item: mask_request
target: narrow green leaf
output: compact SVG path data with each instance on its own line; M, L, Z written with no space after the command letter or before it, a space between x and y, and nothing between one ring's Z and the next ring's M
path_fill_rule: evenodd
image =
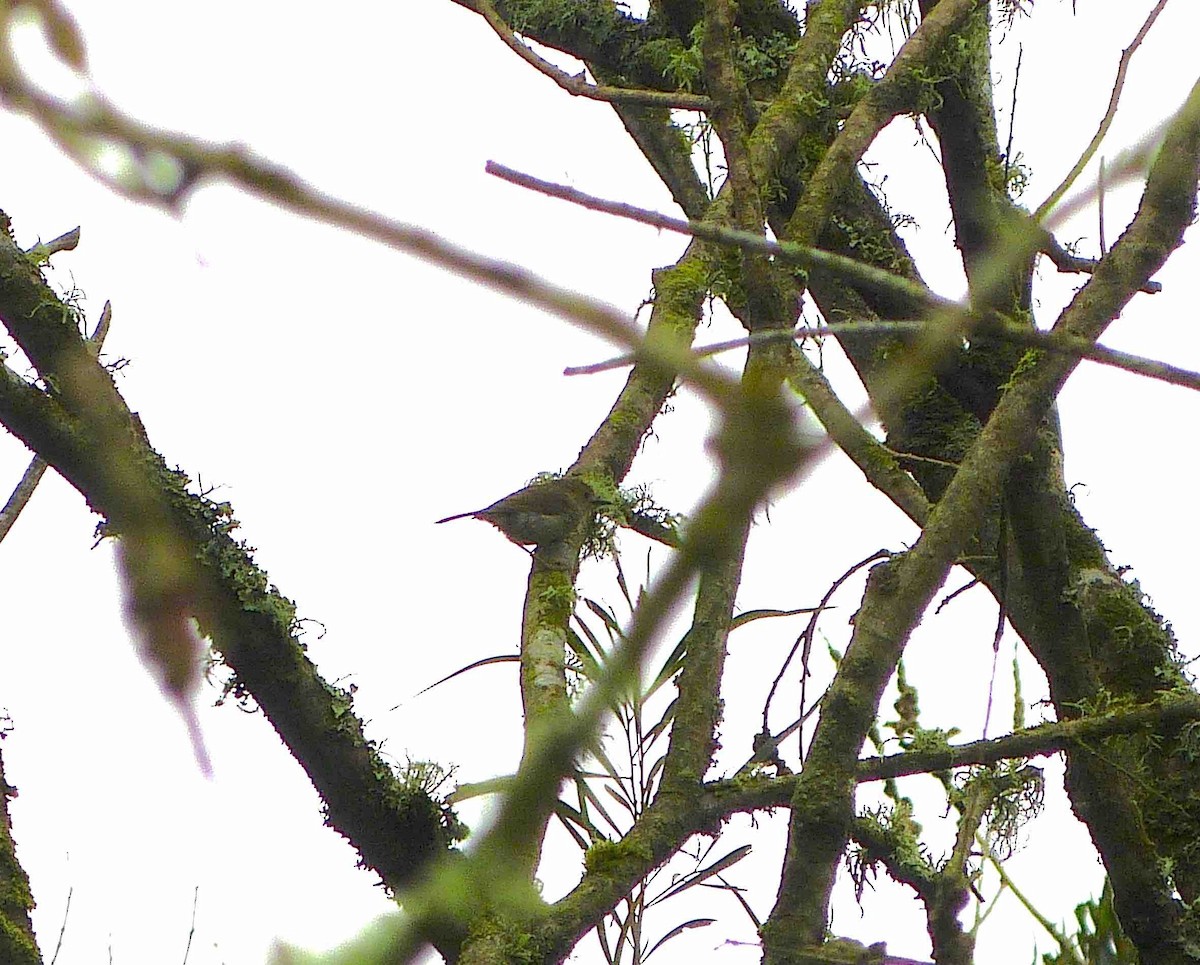
M665 764L666 756L662 755L655 760L647 773L646 782L648 788L653 788L660 772Z
M452 793L447 796L447 800L452 803L459 803L482 795L504 793L509 790L514 779L515 775L505 775L478 782L468 783L459 785Z
M590 681L595 680L599 675L600 660L596 654L600 651L597 643L595 647L596 653L589 648L587 643L576 633L568 629L568 644L583 666L582 674ZM581 622L580 625L586 634L591 632Z
M431 684L416 693L414 697L419 696L451 680L460 675L481 667L495 664L520 662L520 654L504 654L481 659L459 669Z
M615 566L617 583L625 601L630 610L634 609L634 604L629 592L619 552L614 551L612 556Z
M606 961L610 965L616 965L617 959L613 956L613 951L609 943L604 922L600 922L595 929L599 943Z
M743 909L753 924L756 930L761 928L762 923L758 918L743 895L743 889L731 885L718 876L719 884L711 887L720 887L733 895L736 900L740 903Z
M646 960L668 941L687 930L706 926L714 923L717 919L705 918L699 918L687 921L678 925L656 942L643 957L643 961Z
M655 679L647 689L643 697L643 701L648 700L659 689L676 675L681 667L686 653L686 635L676 646L667 658Z
M647 731L638 747L643 749L647 747L657 739L674 718L677 702L677 698L672 700L657 723L656 723Z
M585 598L584 603L593 613L599 617L614 637L618 639L622 638L623 634L619 623L614 615L606 608L595 600L589 598Z
M631 817L636 818L636 810L634 804L624 792L623 787L619 793L610 785L605 785L604 790L607 793L629 813Z
M623 828L615 822L591 787L584 782L583 789L586 799L612 829L616 834L622 834Z
M743 612L733 617L729 628L733 630L750 623L762 619L776 618L815 613L835 608L831 606L815 606L817 607L800 608L787 610L771 609L757 609Z
M582 827L586 829L582 814L565 802L559 801L556 805L554 813L564 828L572 837L581 850L586 851L591 845L590 839L584 836L578 828Z
M651 901L649 905L657 904L703 882L709 878L720 873L740 861L750 853L752 849L751 845L743 845L727 854L712 864L687 876L662 894Z

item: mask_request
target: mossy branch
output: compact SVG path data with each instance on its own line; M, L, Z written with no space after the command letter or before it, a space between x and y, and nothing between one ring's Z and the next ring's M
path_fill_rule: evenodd
M0 421L80 491L91 507L125 533L152 518L170 534L193 578L197 619L237 676L237 690L254 698L326 800L329 825L347 837L390 887L399 888L451 843L445 813L425 792L404 785L363 734L361 722L354 716L349 695L323 681L296 638L294 605L278 592L231 533L237 527L230 507L187 492L184 475L169 468L152 448L136 418L55 295L7 235L0 235L0 316L55 392L44 392L0 366ZM121 473L114 475L110 466L113 449L125 454Z

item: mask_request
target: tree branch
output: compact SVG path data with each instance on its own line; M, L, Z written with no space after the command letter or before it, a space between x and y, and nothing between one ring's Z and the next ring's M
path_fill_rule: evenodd
M294 604L282 597L230 533L236 526L229 507L186 492L187 477L169 469L149 444L139 423L70 319L69 313L5 232L0 232L0 316L55 393L46 394L0 366L0 421L82 493L89 505L125 535L150 518L183 547L182 558L195 561L195 615L238 677L237 694L251 693L327 802L329 825L345 836L391 888L399 888L451 843L441 807L422 790L403 784L362 733L361 724L350 710L350 696L323 681L295 638ZM113 449L127 455L119 473L110 467Z
M578 75L570 75L539 56L516 37L513 31L498 14L491 0L473 0L474 7L504 43L524 61L549 78L569 94L603 102L633 106L699 111L707 111L713 104L708 97L681 92L673 92L589 84L582 72Z

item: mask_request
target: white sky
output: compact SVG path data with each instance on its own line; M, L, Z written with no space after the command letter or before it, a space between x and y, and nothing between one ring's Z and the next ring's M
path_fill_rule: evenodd
M474 659L515 650L527 557L488 528L468 521L435 529L432 519L488 503L540 472L567 466L610 404L624 373L564 380L561 367L607 357L612 349L552 318L340 231L309 223L218 184L199 191L179 220L126 202L90 179L29 122L0 112L0 201L25 245L82 225L80 249L57 257L52 280L84 290L92 319L107 298L115 310L106 354L132 360L118 384L160 451L232 503L260 563L312 623L309 650L328 679L358 685L357 710L390 755L459 764L465 781L511 770L519 750L519 699L510 667L482 669L417 699L418 689ZM182 962L195 889L200 888L191 964L262 962L275 936L316 947L333 945L391 906L342 840L321 826L318 798L261 715L201 707L217 779L199 776L182 727L135 660L121 622L109 547L91 549L94 520L77 494L51 473L0 550L0 701L14 725L3 745L17 846L39 902L34 924L48 961L73 893L59 964ZM219 140L243 141L330 192L509 260L632 312L649 291L649 269L675 261L685 241L518 190L483 174L487 158L594 193L668 211L670 200L607 107L566 96L507 52L479 19L446 0L331 7L217 0L197 18L154 3L75 4L99 88L136 118ZM1069 474L1085 516L1176 627L1185 653L1196 653L1197 616L1189 550L1200 535L1192 506L1192 433L1200 408L1192 393L1086 365L1062 395ZM1033 170L1032 207L1066 171L1101 117L1118 58L1152 3L1039 2L1024 42L1016 143ZM881 545L898 550L916 531L837 456L755 530L740 607L812 605L834 577ZM908 657L930 726L956 724L978 737L990 661L992 606L978 593L925 622ZM1167 115L1186 94L1200 12L1186 0L1175 0L1138 54L1105 152L1110 158ZM1012 872L1050 918L1062 921L1101 881L1095 860L1054 785ZM953 296L959 285L937 171L907 122L896 123L871 153L889 166L889 201L927 226L911 243L934 287ZM1200 369L1200 341L1193 330L1197 258L1188 246L1160 276L1165 292L1136 298L1105 343ZM686 512L709 482L703 409L684 393L634 468L667 507ZM764 666L776 667L797 629L757 625L733 636L722 767L740 764L758 720ZM659 932L696 913L722 920L678 939L660 958L756 962L752 930L731 899L712 893L653 922ZM912 899L882 883L863 914L843 900L833 928L919 959L929 951ZM758 851L732 873L761 917L772 907L783 824L764 820L752 837ZM980 962L1029 961L1037 932L1009 899L980 933ZM567 891L575 872L568 845L542 872L548 898ZM1043 325L1078 282L1042 269ZM14 440L0 440L0 490L17 481L28 455ZM1108 199L1110 244L1133 209L1136 191ZM825 627L832 643L844 646L854 587ZM587 569L586 591L617 603L609 569ZM1094 214L1059 235L1095 252ZM1016 35L997 52L1002 91L1010 91ZM993 721L1005 721L1012 685L1001 673ZM630 578L644 572L645 545L628 542ZM1038 699L1043 683L1026 668L1025 698ZM714 326L705 342L734 334ZM591 938L579 958L596 960Z

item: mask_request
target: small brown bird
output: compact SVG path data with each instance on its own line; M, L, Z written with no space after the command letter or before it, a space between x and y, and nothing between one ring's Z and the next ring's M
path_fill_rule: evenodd
M577 477L560 477L532 484L507 496L480 510L452 515L436 521L438 524L458 519L471 517L490 523L498 529L512 542L524 546L552 543L564 539L578 523L581 517L590 511L595 498L590 487Z

